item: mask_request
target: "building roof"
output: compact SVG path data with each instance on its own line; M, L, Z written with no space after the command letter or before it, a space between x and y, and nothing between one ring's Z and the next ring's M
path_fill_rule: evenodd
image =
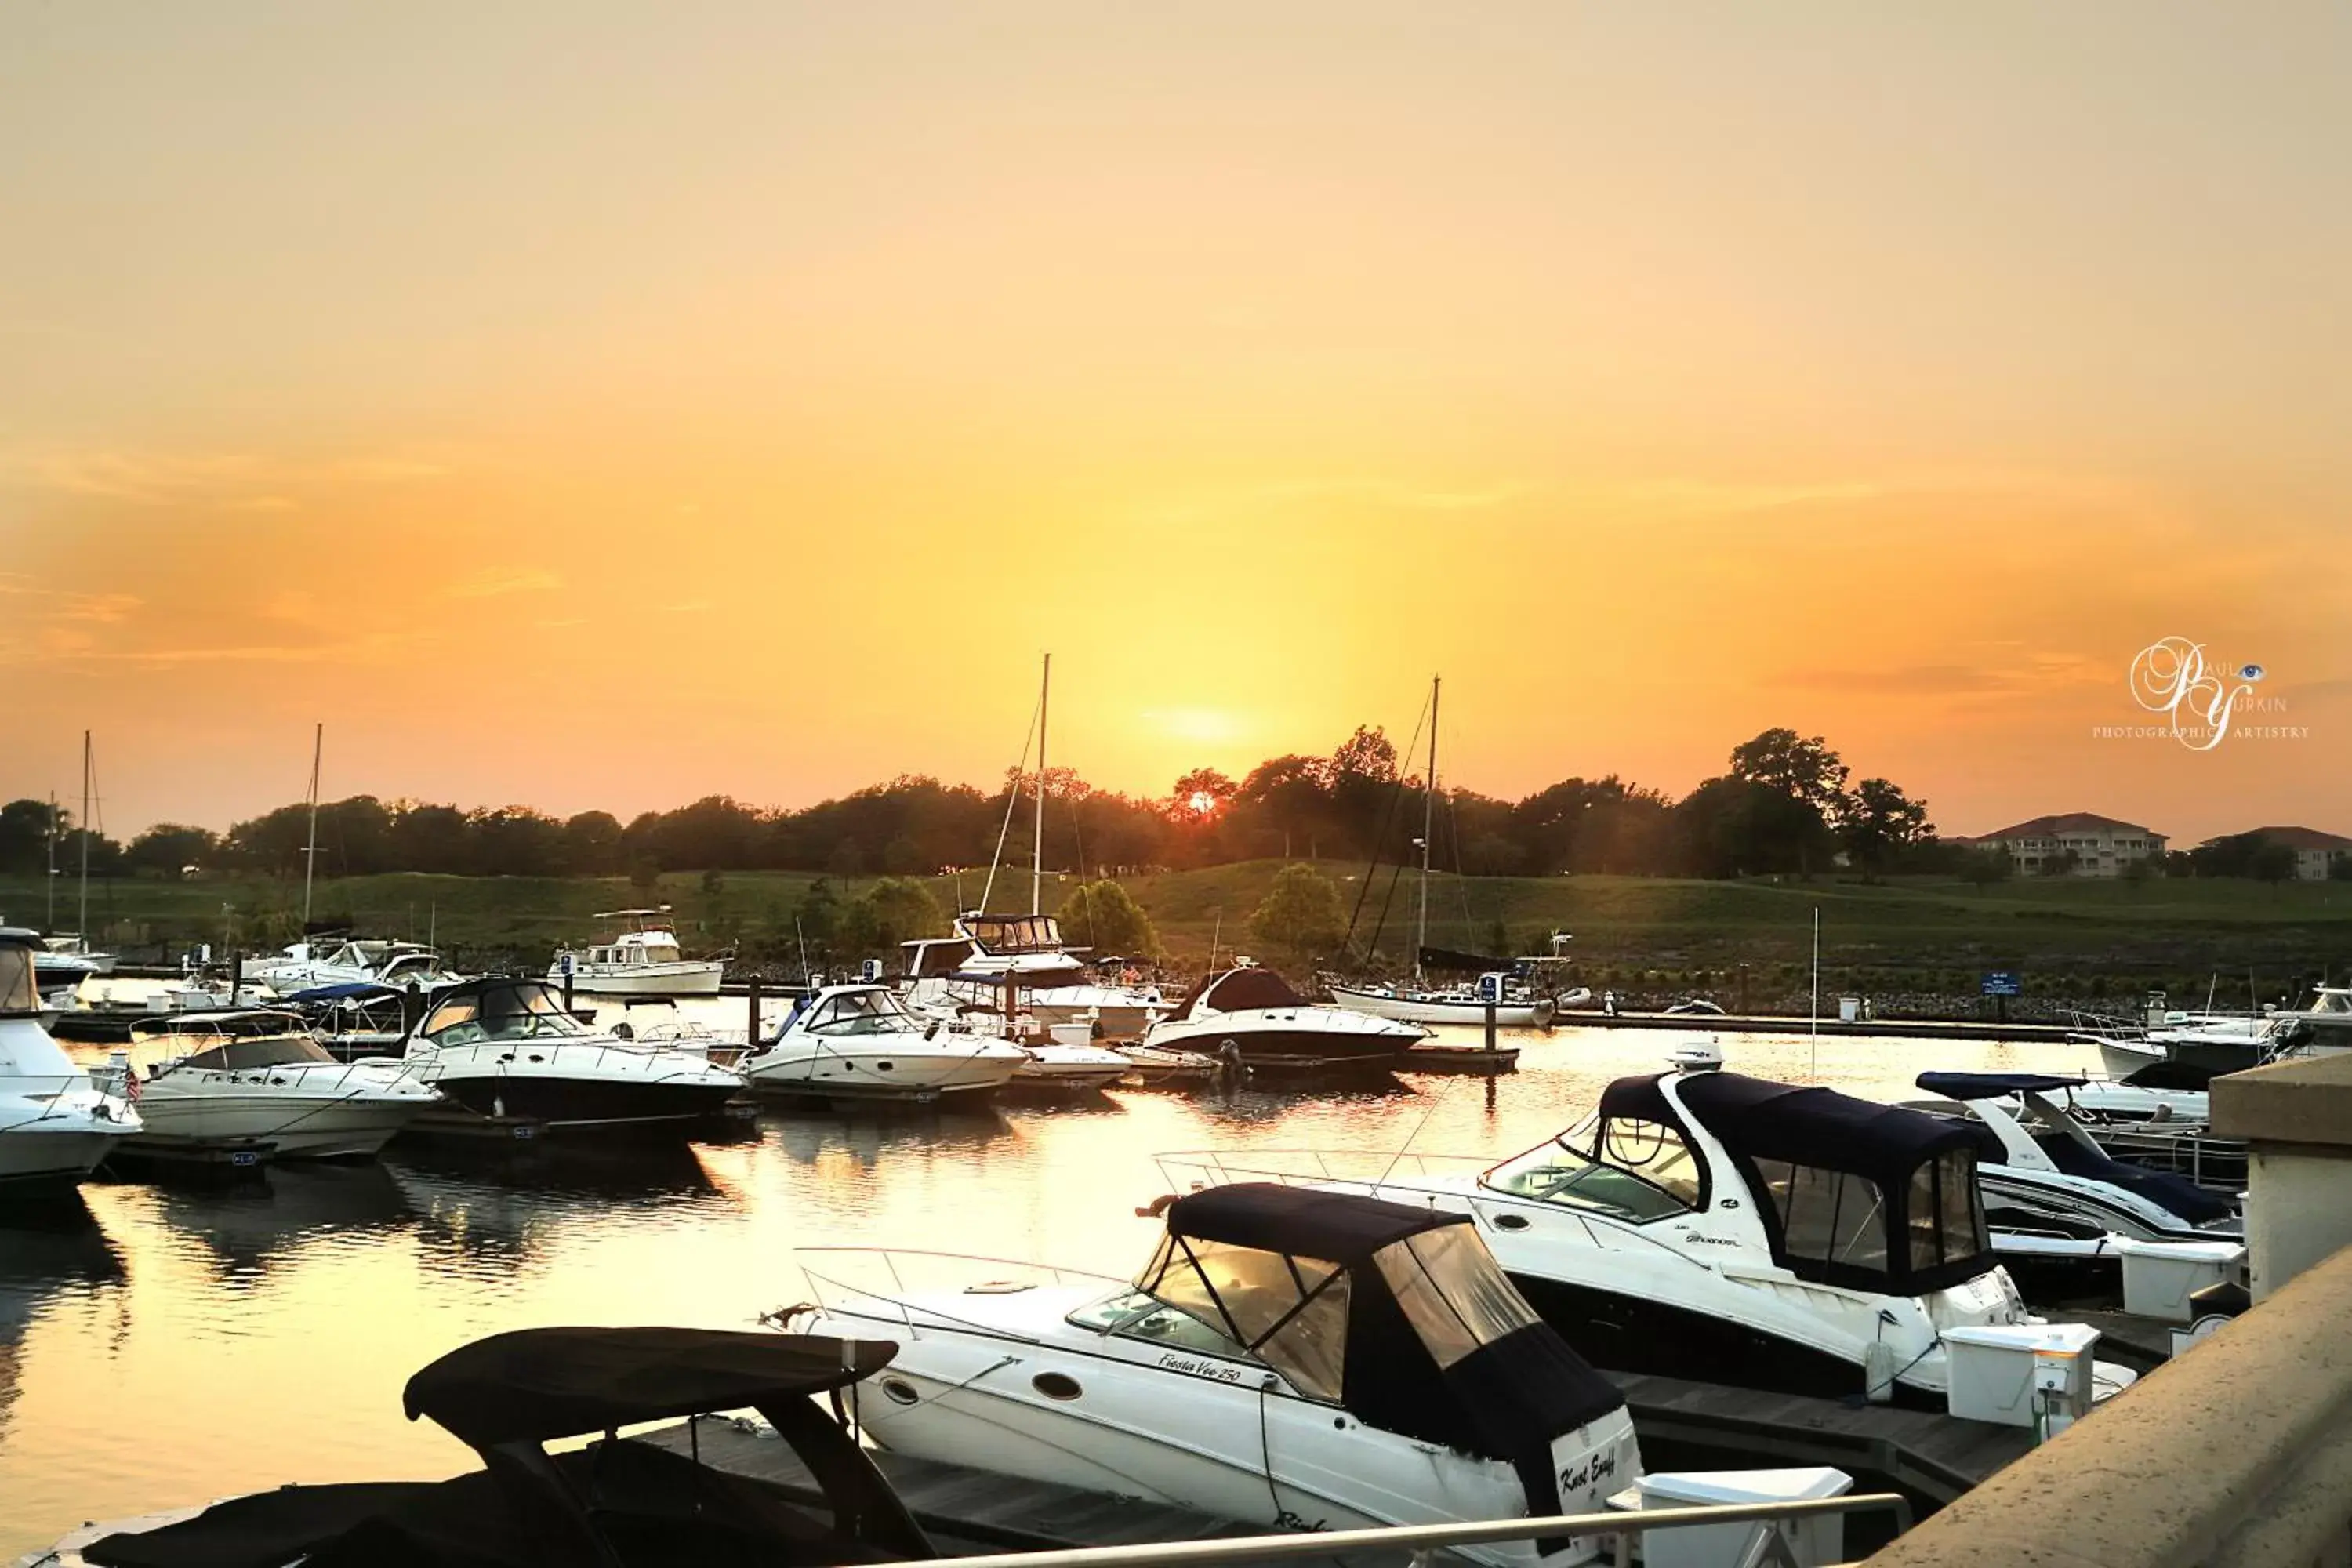
M2251 831L2252 835L2269 843L2302 849L2337 851L2352 851L2352 838L2303 826L2263 826Z
M1979 841L2051 837L2108 831L2118 831L2160 837L2165 837L2143 826L2085 812L2075 812L2037 817L1976 837Z

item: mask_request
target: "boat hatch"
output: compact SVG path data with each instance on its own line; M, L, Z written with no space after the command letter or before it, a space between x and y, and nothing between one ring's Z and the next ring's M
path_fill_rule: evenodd
M1236 1184L1183 1195L1167 1207L1167 1232L1151 1263L1134 1283L1145 1311L1174 1310L1272 1367L1305 1394L1340 1405L1369 1426L1517 1466L1532 1510L1558 1509L1557 1479L1546 1459L1551 1439L1622 1406L1622 1396L1535 1315L1488 1251L1466 1215L1339 1193L1265 1184Z

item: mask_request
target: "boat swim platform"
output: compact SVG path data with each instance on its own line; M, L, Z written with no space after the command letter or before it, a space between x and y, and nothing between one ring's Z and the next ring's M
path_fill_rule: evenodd
M1727 1455L1726 1468L1823 1465L1881 1477L1934 1508L1952 1501L2035 1446L2032 1432L1932 1413L1865 1405L1640 1374L1612 1373L1643 1440L1706 1448ZM871 1448L869 1456L916 1519L950 1555L1185 1542L1261 1533L1265 1527L1146 1500L1004 1475ZM822 1493L788 1446L749 1420L706 1416L691 1436L684 1421L630 1437L680 1454L698 1453L702 1463L779 1487L796 1502L823 1506ZM1354 1568L1395 1568L1403 1552L1349 1554L1336 1559Z

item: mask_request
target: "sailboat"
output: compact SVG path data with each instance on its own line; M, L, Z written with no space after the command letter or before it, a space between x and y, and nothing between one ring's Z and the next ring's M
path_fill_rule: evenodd
M79 852L79 899L76 932L51 933L45 938L42 949L35 954L37 983L45 994L77 987L86 977L112 973L118 958L113 952L92 951L89 940L89 863L92 796L95 784L91 731L84 731L81 814L77 820ZM54 923L56 812L53 801L49 823L49 858L51 927Z
M1483 1025L1492 1006L1495 1023L1503 1027L1546 1027L1551 1023L1557 1005L1551 996L1538 994L1512 970L1500 968L1480 974L1475 984L1442 987L1430 985L1423 966L1428 954L1428 901L1434 824L1434 804L1438 795L1437 732L1442 679L1433 677L1430 702L1429 742L1423 830L1419 839L1420 861L1413 971L1410 984L1326 982L1333 1001L1342 1007L1377 1016L1422 1024Z

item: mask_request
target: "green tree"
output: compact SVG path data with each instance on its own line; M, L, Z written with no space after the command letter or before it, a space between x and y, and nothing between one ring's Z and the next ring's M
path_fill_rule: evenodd
M1310 863L1291 861L1276 876L1268 894L1251 917L1250 930L1259 941L1283 950L1301 961L1310 963L1337 951L1344 938L1346 922L1338 892L1332 882Z
M1927 817L1926 802L1913 800L1888 780L1876 777L1864 780L1853 791L1837 795L1832 820L1837 836L1855 865L1868 876L1875 874L1905 850L1926 840L1935 831Z
M1996 847L1968 849L1963 852L1958 868L1960 878L1975 886L1983 887L2006 880L2013 871L2013 862L2006 850Z
M1761 784L1804 802L1827 816L1835 807L1850 771L1822 737L1801 738L1791 729L1775 727L1734 748L1727 771L1732 777Z
M1120 883L1104 879L1074 887L1056 914L1064 939L1103 954L1157 959L1164 952L1152 922Z
M134 874L177 879L188 867L205 868L219 850L216 835L202 827L165 823L156 825L137 837L125 849L124 866Z

